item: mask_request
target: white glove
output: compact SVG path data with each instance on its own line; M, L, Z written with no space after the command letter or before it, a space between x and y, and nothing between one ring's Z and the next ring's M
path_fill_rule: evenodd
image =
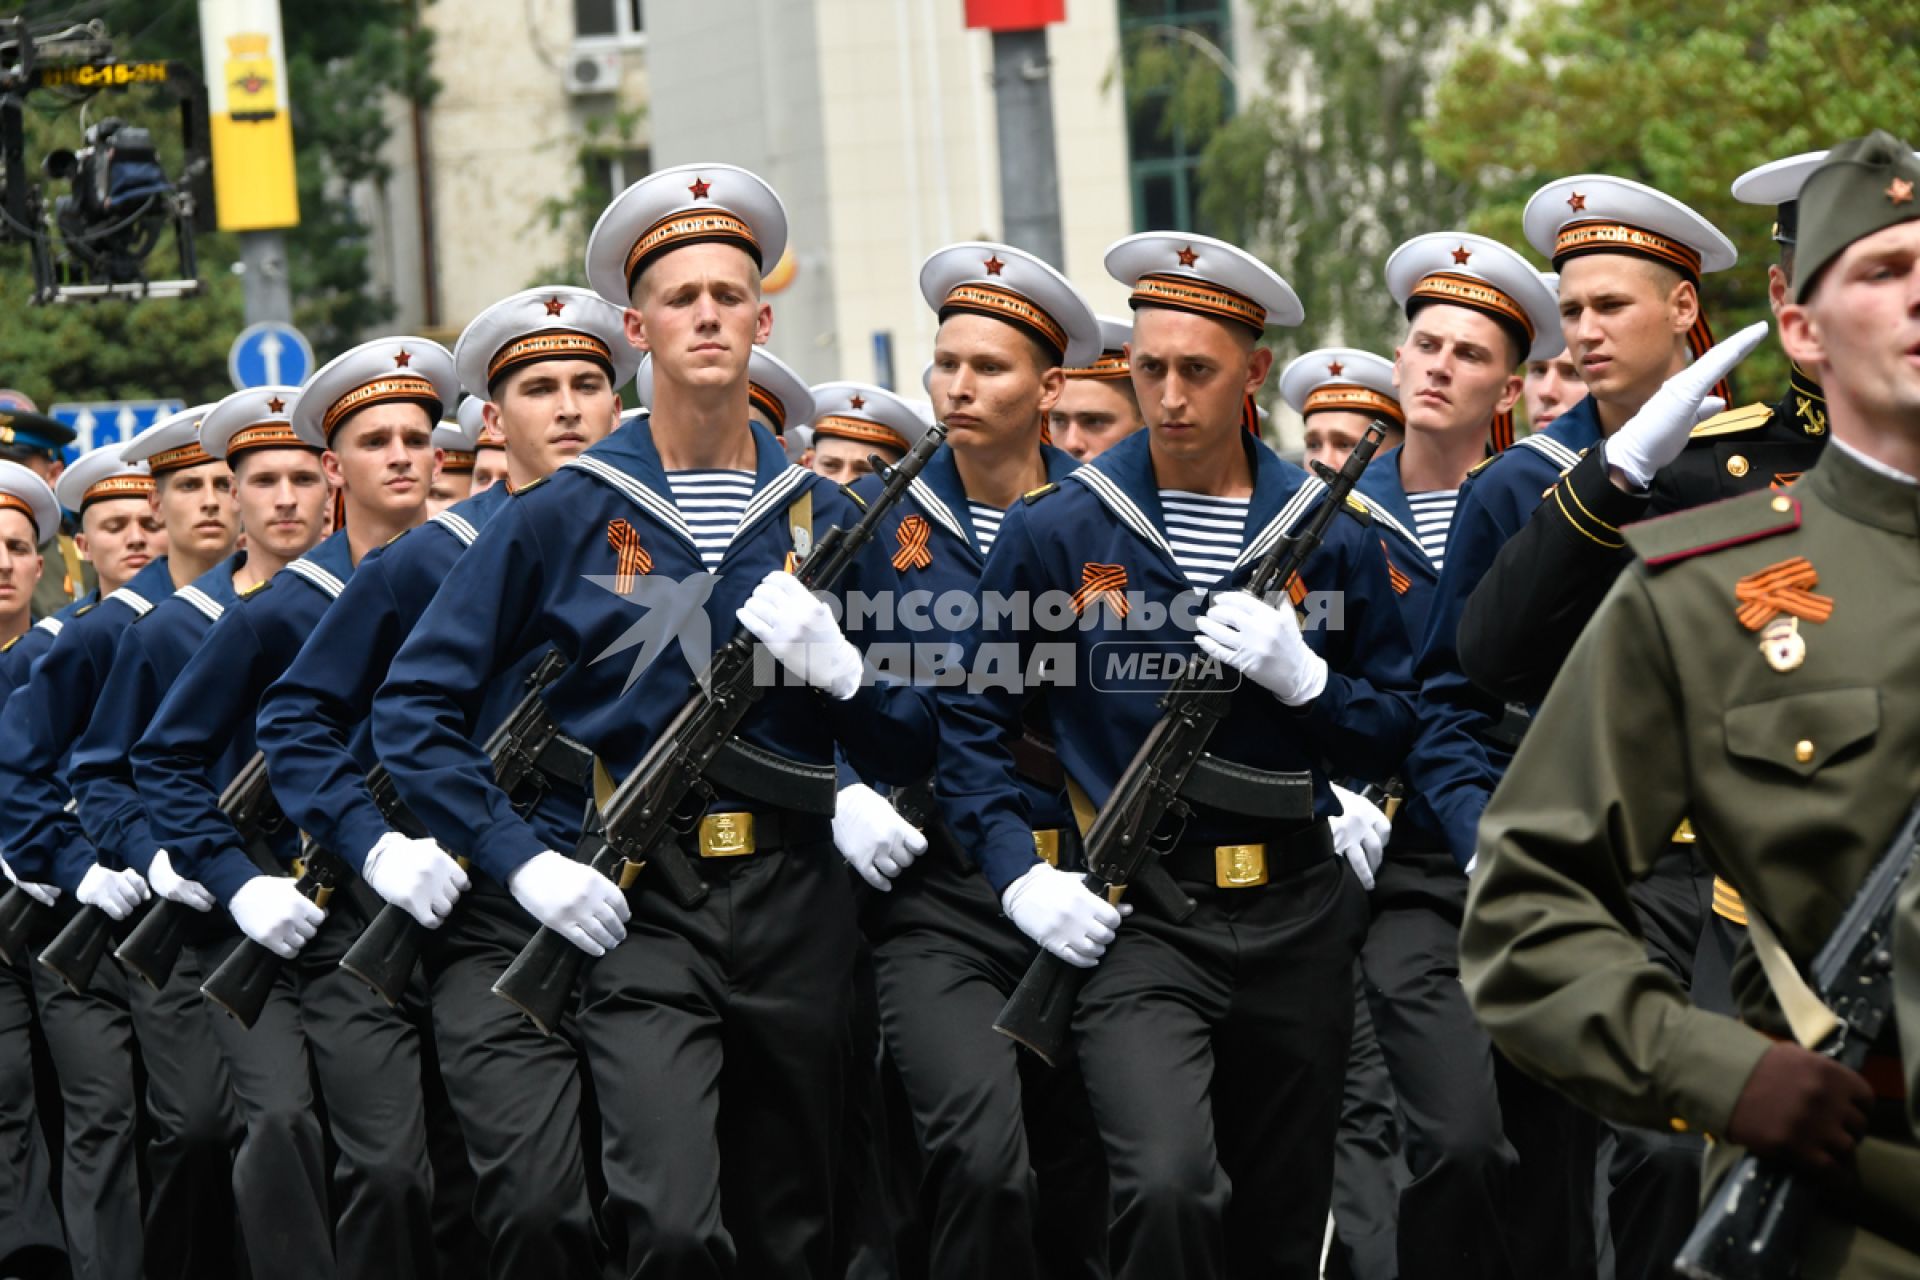
M552 850L544 850L509 874L507 886L518 903L543 926L556 931L589 956L601 956L624 939L631 908L614 882L592 868Z
M1765 339L1769 326L1759 321L1711 348L1686 368L1667 379L1639 411L1605 442L1605 461L1637 492L1649 487L1656 472L1678 459L1714 385Z
M851 699L860 686L864 664L859 652L842 633L829 608L791 574L779 569L767 574L735 616L759 640L787 670L810 685L841 701Z
M148 879L154 892L162 898L188 907L202 913L211 911L216 904L216 898L199 882L181 877L171 866L168 852L162 849L155 852L149 867Z
M1273 607L1242 591L1220 594L1197 623L1196 644L1205 654L1239 671L1289 706L1302 706L1316 699L1327 685L1328 664L1309 647L1301 633L1297 617L1290 606Z
M1347 860L1365 890L1371 891L1375 886L1375 874L1383 858L1385 846L1391 832L1391 822L1379 808L1363 796L1334 784L1332 788L1344 812L1331 818L1333 841L1337 852Z
M1131 907L1116 908L1087 889L1080 873L1059 870L1045 862L1039 862L1007 887L1002 896L1003 912L1016 926L1044 950L1077 967L1092 968L1115 937L1115 931Z
M125 920L140 903L148 899L150 892L144 879L134 870L110 871L96 864L89 867L74 894L79 902L100 909L115 921Z
M44 906L53 906L60 895L60 889L52 884L20 880L5 858L0 856L0 869L11 883L18 887L30 897Z
M384 900L403 909L426 928L436 928L446 919L459 895L471 887L467 873L432 839L411 839L397 832L388 831L377 841L364 860L362 877Z
M293 878L258 874L236 890L229 903L229 911L236 924L247 937L285 959L293 959L314 936L327 913L297 890Z
M845 859L868 884L881 891L890 891L891 880L903 872L927 848L926 836L901 817L892 804L865 784L854 784L838 792L832 826L834 843Z

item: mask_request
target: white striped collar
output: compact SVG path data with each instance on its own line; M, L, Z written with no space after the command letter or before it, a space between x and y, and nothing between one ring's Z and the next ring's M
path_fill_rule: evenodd
M625 472L590 454L582 454L564 463L564 467L576 467L611 487L641 507L658 523L677 536L698 556L698 550L691 530L678 509L669 498L654 492Z
M134 611L137 616L145 616L154 606L142 595L124 586L110 593L107 599L119 601Z
M49 616L38 621L35 626L46 631L50 634L57 637L64 628L64 621L56 616Z
M344 589L344 582L328 570L308 558L303 557L288 564L284 569L305 579L331 599L338 597Z
M963 544L971 548L975 545L968 532L949 507L923 478L917 477L910 482L909 495L923 508L925 512Z
M1543 433L1535 433L1515 442L1515 447L1524 447L1537 451L1561 471L1569 470L1580 461L1580 453Z
M1083 466L1069 474L1066 478L1083 484L1130 529L1163 555L1170 564L1179 569L1179 563L1164 535L1114 480L1096 467Z
M464 517L449 509L442 511L431 517L432 521L444 528L464 546L471 546L477 537L477 528Z
M218 621L223 615L225 607L196 586L190 585L176 590L175 596L199 611L211 621Z
M728 550L738 543L746 532L776 507L787 501L799 486L808 482L813 472L790 463L785 470L781 472L753 497L746 507L728 545Z
M1285 535L1291 532L1294 526L1326 490L1326 483L1316 476L1310 476L1257 536L1249 541L1232 568L1234 572L1256 562Z
M1431 567L1432 559L1417 536L1402 523L1381 503L1356 489L1354 495L1368 511L1376 522L1385 526L1399 536L1411 550L1416 551Z

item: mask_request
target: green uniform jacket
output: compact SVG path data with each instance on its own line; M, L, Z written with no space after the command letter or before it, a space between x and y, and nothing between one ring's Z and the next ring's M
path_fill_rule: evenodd
M1803 972L1920 791L1920 489L1877 474L1835 448L1787 494L1764 491L1627 529L1638 560L1617 582L1577 644L1483 818L1461 949L1462 975L1478 1017L1513 1061L1601 1115L1630 1124L1721 1132L1768 1040L1755 1026L1786 1034L1779 1012L1755 983L1737 994L1746 1024L1695 1008L1675 978L1647 958L1625 889L1665 852L1678 822L1689 817L1708 862L1769 921ZM1920 1155L1902 1114L1860 1168L1872 1196L1876 1179L1920 1236ZM1810 593L1833 601L1826 621L1802 619L1764 599L1740 620L1740 580L1803 556L1819 578ZM1920 986L1908 973L1899 1018L1910 1035L1920 1022Z

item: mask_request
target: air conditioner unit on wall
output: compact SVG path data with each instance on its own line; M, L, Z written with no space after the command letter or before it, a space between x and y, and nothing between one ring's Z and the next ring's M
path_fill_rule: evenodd
M566 58L564 79L567 92L575 96L581 96L614 93L618 88L622 73L621 54L616 50L574 48Z

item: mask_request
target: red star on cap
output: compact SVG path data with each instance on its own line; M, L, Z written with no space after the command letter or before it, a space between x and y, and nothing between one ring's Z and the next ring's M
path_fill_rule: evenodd
M997 254L992 254L984 263L985 271L991 276L1000 276L1005 265L1003 261L997 258Z
M694 199L707 199L711 184L698 177L688 188Z
M1344 371L1344 365L1338 361L1333 361L1328 363L1328 372L1330 376L1337 377L1341 376Z
M1463 245L1452 251L1452 256L1453 260L1456 265L1466 265L1469 261L1471 256L1471 251L1467 250Z
M1586 205L1586 196L1576 192L1571 194L1567 202L1570 209L1575 212L1585 211Z
M866 402L864 397L856 394L850 397L849 403L851 408L855 410L863 409Z
M1177 251L1177 256L1182 267L1193 267L1197 260L1197 253L1188 246Z
M411 354L403 348L394 355L394 362L396 367L410 367Z
M273 414L280 414L284 412L285 402L281 398L276 397L268 399L267 406L268 411Z
M545 301L546 314L550 316L558 316L562 313L566 304L555 295Z
M1899 205L1913 202L1913 182L1896 177L1891 179L1885 193L1887 198L1891 204Z

